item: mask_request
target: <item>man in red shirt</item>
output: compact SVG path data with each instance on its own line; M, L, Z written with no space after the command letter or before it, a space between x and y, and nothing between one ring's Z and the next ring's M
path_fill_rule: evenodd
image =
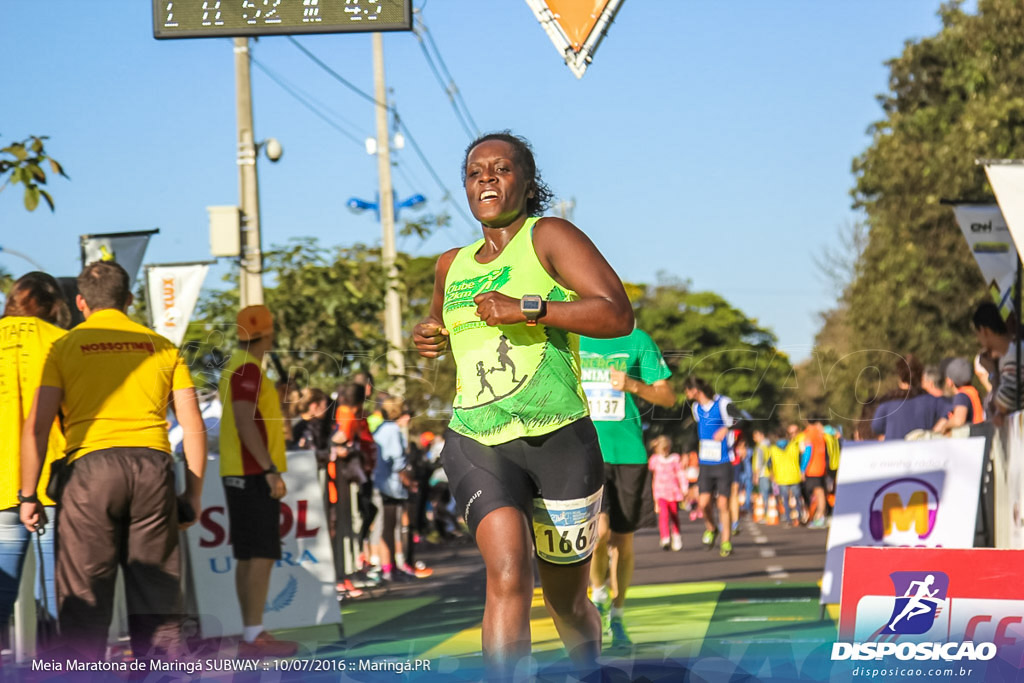
M280 499L286 495L286 487L281 475L286 469L286 450L278 391L262 371L262 360L272 347L274 339L273 316L264 305L254 305L242 309L237 316L239 347L232 355L222 374L219 389L223 407L220 437L220 473L224 484L233 552L236 562L236 589L241 609L244 631L238 654L243 657L287 657L297 652L297 643L277 640L263 629L262 618L269 587L270 575L275 562L281 559L280 516Z

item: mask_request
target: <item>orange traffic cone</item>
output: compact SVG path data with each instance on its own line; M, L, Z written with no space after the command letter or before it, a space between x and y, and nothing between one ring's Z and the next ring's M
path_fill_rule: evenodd
M765 511L764 501L760 495L756 495L754 498L754 505L753 522L760 522L764 519Z
M775 501L774 496L769 499L769 504L767 508L767 515L765 523L768 525L779 525L779 518L776 501Z

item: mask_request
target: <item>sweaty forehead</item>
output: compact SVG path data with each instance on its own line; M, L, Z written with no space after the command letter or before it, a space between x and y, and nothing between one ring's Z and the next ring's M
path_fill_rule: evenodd
M513 161L516 160L515 148L508 142L501 140L487 140L474 146L467 157L467 164L476 163L489 158L500 158Z

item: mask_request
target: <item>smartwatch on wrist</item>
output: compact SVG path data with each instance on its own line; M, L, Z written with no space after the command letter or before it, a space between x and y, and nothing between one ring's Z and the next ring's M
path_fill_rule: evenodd
M17 493L17 498L20 503L38 503L39 501L37 494L34 491L31 495L27 496L22 495L20 488Z
M263 471L263 475L274 474L278 474L279 471L275 464L271 464L271 466Z
M526 319L526 326L536 326L538 319L544 311L544 299L538 295L524 295L520 301L520 309Z

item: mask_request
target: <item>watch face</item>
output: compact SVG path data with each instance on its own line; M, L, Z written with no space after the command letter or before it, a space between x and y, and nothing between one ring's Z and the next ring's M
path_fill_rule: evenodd
M522 311L540 311L541 307L541 301L538 299L523 299L522 304Z

